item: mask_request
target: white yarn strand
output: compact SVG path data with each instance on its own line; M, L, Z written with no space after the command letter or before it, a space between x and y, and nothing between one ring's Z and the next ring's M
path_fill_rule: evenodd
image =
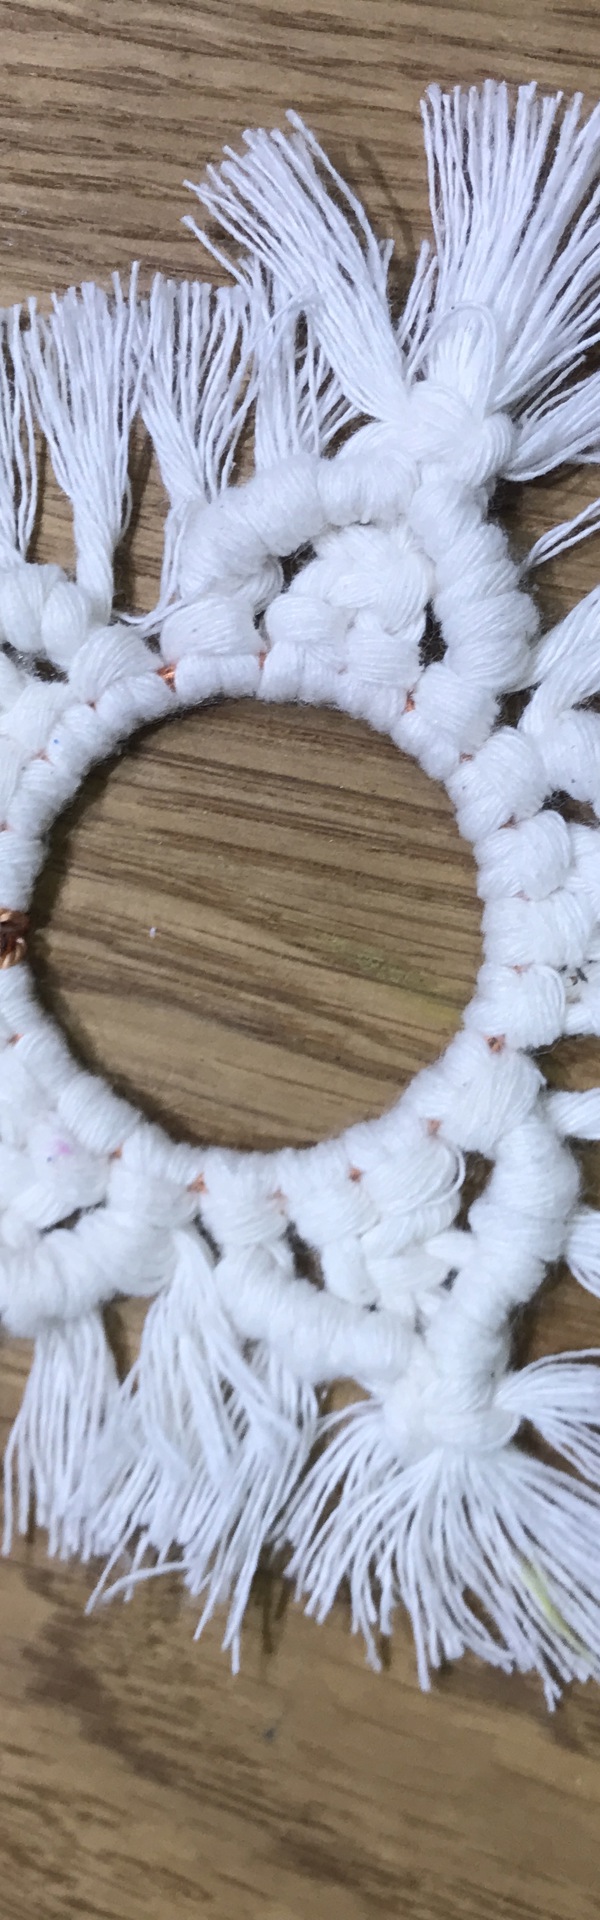
M99 1314L95 1312L59 1324L51 1323L37 1335L33 1363L21 1408L12 1429L4 1461L4 1554L10 1551L14 1525L21 1534L27 1533L32 1501L38 1524L48 1529L48 1552L64 1558L80 1552L85 1558L85 1540L79 1517L86 1480L95 1459L101 1434L117 1396L117 1375ZM16 1514L13 1505L13 1486L17 1491Z
M181 1237L176 1271L168 1291L159 1295L147 1317L139 1362L122 1391L102 1447L110 1479L96 1498L99 1510L91 1535L95 1551L113 1550L99 1592L103 1592L110 1569L125 1553L131 1539L140 1534L130 1571L110 1589L131 1591L137 1579L148 1577L142 1563L148 1549L156 1551L160 1567L167 1567L175 1550L191 1595L204 1598L201 1627L223 1601L231 1603L224 1643L238 1668L241 1624L258 1558L307 1459L316 1432L316 1403L310 1389L292 1385L292 1378L258 1352L258 1367L244 1355L219 1304L210 1260L198 1240Z
M590 1561L589 1530L600 1518L600 1496L508 1446L483 1455L437 1448L412 1466L404 1466L390 1445L375 1404L352 1409L341 1420L339 1433L305 1483L286 1521L286 1531L296 1548L290 1568L299 1595L308 1595L308 1611L322 1622L342 1584L349 1583L353 1628L364 1636L372 1663L379 1665L376 1632L390 1636L395 1606L401 1601L407 1607L414 1631L420 1683L428 1689L431 1670L469 1650L503 1671L539 1672L549 1708L555 1705L563 1684L574 1678L600 1677L600 1634L595 1598L595 1571ZM337 1489L339 1498L331 1514L322 1518Z
M57 568L33 567L26 562L37 510L37 455L31 384L24 334L25 314L18 305L0 316L0 638L22 654L36 650L39 639L39 622L47 588L56 580ZM0 707L11 703L26 684L15 663L4 662L0 684Z
M250 302L255 315L254 348L256 399L254 450L257 471L270 468L279 461L300 453L323 455L339 434L358 419L356 410L348 400L323 351L310 313L304 312L275 277L259 267L249 278Z
M23 343L23 313L18 305L1 315L0 330L0 555L3 568L9 564L14 553L25 559L31 538L37 508L37 465L30 385Z
M56 300L49 321L40 317L31 303L27 348L35 388L37 409L58 482L72 502L78 585L90 598L96 619L108 619L112 602L112 556L127 524L131 504L128 471L129 435L138 402L143 355L139 353L140 325L136 308L137 266L132 266L128 294L124 294L118 274L113 276L111 296L89 282Z
M504 352L497 370L493 405L515 407L563 369L572 369L600 333L600 107L581 124L582 95L576 95L558 120L563 97L540 98L534 84L519 88L513 114L507 88L489 80L482 86L444 96L436 86L429 89L424 106L424 125L436 250L436 279L433 320L450 315L460 303L471 300L492 310L501 330Z
M346 396L358 410L383 418L397 416L397 392L402 380L402 364L388 311L386 285L390 249L381 247L369 227L362 207L297 115L290 112L291 139L278 132L245 132L247 152L242 159L227 147L220 168L210 167L202 183L187 183L213 219L272 274L287 294L312 315L324 350ZM210 235L189 216L186 223L206 247L222 260ZM340 209L326 189L329 179L343 203ZM243 284L248 274L243 260L236 269ZM369 338L369 356L364 353L364 339Z
M238 442L255 395L250 376L250 309L242 289L214 288L196 283L174 283L157 274L152 286L141 336L147 333L140 400L141 412L150 433L171 507L166 525L160 606L164 611L176 588L177 542L186 509L200 499L214 500L230 481Z

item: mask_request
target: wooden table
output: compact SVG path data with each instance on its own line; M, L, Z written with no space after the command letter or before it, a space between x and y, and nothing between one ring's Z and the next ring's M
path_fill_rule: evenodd
M194 1612L173 1583L153 1583L132 1603L84 1616L88 1577L47 1561L42 1538L22 1543L0 1571L1 1908L12 1920L440 1920L592 1920L599 1907L600 1694L576 1688L549 1720L536 1683L505 1680L471 1661L441 1675L429 1698L418 1693L409 1633L400 1618L387 1670L374 1677L350 1633L344 1604L321 1631L305 1619L273 1576L257 1580L245 1633L242 1676L233 1681L219 1647L219 1623L194 1645ZM237 703L147 733L119 763L95 774L57 831L36 904L39 985L80 1052L179 1134L247 1146L309 1140L382 1107L455 1030L479 961L479 918L472 864L441 792L366 728L323 712L259 710ZM178 220L186 205L181 183L247 124L280 122L288 103L304 113L364 198L378 230L397 238L397 286L405 286L420 236L429 230L418 102L424 84L497 77L593 91L599 83L597 6L490 0L484 7L419 0L210 0L201 4L21 0L1 7L0 246L3 302L141 261L144 285L155 268L189 276L207 269ZM120 581L130 603L150 606L157 586L162 503L141 442L137 442L135 522ZM526 1332L530 1353L598 1341L600 1309L565 1279L538 1307ZM594 474L540 484L507 505L519 545L598 489ZM539 578L543 615L554 618L595 582L599 561L593 540ZM559 1046L547 1066L555 1085L592 1085L600 1079L600 1046ZM48 474L36 556L70 558L69 521ZM2 1351L2 1420L16 1411L29 1355L19 1345ZM140 1318L119 1308L111 1320L122 1354L133 1351ZM586 1153L587 1191L599 1194L600 1157Z

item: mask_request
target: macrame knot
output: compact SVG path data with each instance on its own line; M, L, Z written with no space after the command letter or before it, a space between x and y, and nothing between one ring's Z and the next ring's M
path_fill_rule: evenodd
M61 568L51 565L39 565L18 559L14 564L0 571L0 631L3 641L20 653L41 652L41 630L45 604L54 586L61 577Z
M600 311L600 108L581 124L579 99L565 107L488 83L481 92L429 93L425 116L436 253L423 249L404 315L392 321L386 284L389 259L354 198L295 118L294 136L253 134L197 194L242 252L233 291L155 280L148 302L120 288L71 290L46 319L30 307L0 315L0 1313L6 1333L36 1338L32 1373L6 1454L5 1541L29 1528L32 1497L53 1552L108 1555L103 1582L126 1555L121 1592L176 1561L206 1620L225 1602L232 1658L260 1553L292 1545L291 1576L321 1618L343 1582L372 1657L399 1598L412 1614L420 1675L469 1647L501 1667L539 1670L551 1706L564 1679L600 1674L600 1356L554 1358L508 1374L514 1320L564 1254L581 1285L600 1295L600 1214L581 1203L579 1167L565 1140L600 1138L600 1090L553 1095L529 1053L566 1035L600 1032L600 625L600 588L543 637L525 572L599 523L598 502L539 542L523 569L488 501L497 475L522 480L599 457L598 371L578 375ZM89 770L146 722L220 694L309 701L369 721L443 784L477 862L485 957L459 1035L384 1116L313 1147L250 1155L180 1146L79 1065L37 999L26 955L27 911L49 828ZM158 605L139 620L113 611L113 556L130 514L129 444L140 406L170 499ZM74 575L27 561L36 524L38 432L73 511ZM103 1303L120 1293L150 1299L137 1361L119 1382L103 1326ZM521 1421L533 1428L569 1472L512 1443ZM352 1379L364 1396L333 1414L327 1389ZM595 807L596 826L564 818L563 793ZM255 472L238 485L238 453L253 423Z
M489 1453L506 1446L516 1433L522 1416L496 1399L495 1388L491 1386L485 1391L469 1378L463 1382L444 1379L438 1371L424 1341L415 1342L410 1369L406 1376L386 1391L383 1401L385 1427L395 1449L408 1462L416 1461L435 1447L471 1453Z
M217 1152L210 1159L206 1175L206 1190L202 1197L201 1220L220 1248L236 1249L240 1252L256 1248L270 1250L284 1237L288 1223L284 1200L279 1191L273 1191L272 1177L257 1165L239 1169L231 1165Z
M88 634L91 620L91 606L87 595L76 583L69 581L61 568L53 564L38 564L18 560L15 564L0 572L0 635L16 652L46 656L58 668L66 670Z
M493 480L509 465L516 438L516 430L508 415L499 411L486 412L470 406L460 394L428 377L413 387L410 399L406 434L401 435L410 454L420 465L433 463L448 466L453 476L474 491Z
M346 527L353 523L385 525L395 523L408 512L418 478L415 463L398 428L376 421L359 428L334 456L320 459L318 473L318 489L327 528Z

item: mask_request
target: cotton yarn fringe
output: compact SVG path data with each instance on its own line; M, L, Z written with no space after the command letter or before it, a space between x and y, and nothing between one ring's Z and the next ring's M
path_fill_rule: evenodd
M600 374L584 367L600 336L600 111L488 82L480 91L429 92L423 109L435 247L423 246L404 314L393 320L385 287L391 249L375 239L360 205L294 115L289 136L255 132L194 190L236 283L219 289L156 278L147 299L130 287L71 289L44 319L33 304L3 313L0 367L0 1314L7 1334L35 1338L33 1368L7 1450L5 1549L34 1506L53 1553L105 1561L98 1592L124 1591L176 1564L205 1621L224 1604L233 1663L258 1556L286 1546L290 1578L320 1621L344 1586L373 1662L399 1600L412 1618L420 1679L469 1648L496 1667L538 1672L550 1707L570 1678L600 1677L600 1353L569 1354L513 1368L511 1323L561 1258L584 1287L600 1295L600 1215L584 1204L570 1139L600 1139L600 1092L550 1093L532 1054L566 1035L600 1034L600 834L560 808L565 795L600 813L600 589L543 636L529 582L533 566L600 524L600 503L548 534L519 566L490 508L495 487L600 458ZM461 1032L385 1116L308 1150L248 1155L178 1146L78 1063L38 1001L26 956L28 908L51 824L89 770L142 725L219 694L328 704L371 723L445 786L477 864L485 956ZM113 557L129 516L128 446L137 412L151 434L169 502L159 605L145 621L113 614ZM73 511L75 574L27 559L36 513L36 462L41 437ZM103 1304L118 1294L150 1297L139 1360L121 1381L103 1330ZM491 1163L486 1187L457 1226L471 1154ZM331 1417L326 1410L328 1384L345 1375L364 1389L362 1401ZM319 1255L321 1289L297 1272L297 1235ZM253 431L255 473L235 481L239 437ZM432 615L442 643L431 660L426 637ZM288 586L282 560L299 558Z

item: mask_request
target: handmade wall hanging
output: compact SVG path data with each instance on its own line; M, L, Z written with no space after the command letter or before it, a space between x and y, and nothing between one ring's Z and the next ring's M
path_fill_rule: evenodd
M56 300L50 319L16 309L3 315L0 367L0 1313L7 1333L34 1337L33 1367L6 1458L6 1537L27 1526L32 1496L53 1553L105 1559L100 1591L124 1590L176 1563L205 1620L224 1602L233 1661L258 1555L287 1543L290 1574L320 1620L344 1582L373 1660L399 1599L412 1617L420 1677L469 1648L499 1668L538 1671L550 1705L567 1679L600 1674L600 1354L567 1355L513 1368L512 1319L563 1256L584 1286L600 1292L600 1216L584 1204L569 1137L600 1138L600 1092L549 1093L532 1053L565 1035L600 1033L600 840L596 827L564 817L561 795L600 805L600 591L542 637L535 602L490 507L497 478L519 481L600 456L600 375L582 364L600 334L600 115L522 87L514 103L491 81L479 91L430 92L423 109L435 248L423 247L404 313L392 319L385 287L390 250L374 238L361 207L294 115L291 135L256 133L194 192L233 245L234 287L154 281L149 298L87 286ZM255 1155L178 1146L78 1063L38 1000L26 957L28 907L50 825L93 765L146 722L223 694L331 704L385 732L447 789L477 865L485 955L462 1031L385 1116L308 1150ZM113 555L128 515L128 440L138 408L152 437L169 499L160 605L145 624L113 615ZM76 575L27 560L36 506L36 443L41 433L73 511ZM103 1329L102 1304L117 1294L151 1296L136 1366L120 1381ZM457 1227L465 1171L474 1152L492 1163L486 1186ZM339 1414L326 1413L325 1390L340 1375L360 1383L364 1397ZM320 1256L322 1289L296 1272L293 1228ZM531 562L577 538L597 516L594 509L540 543ZM238 439L253 424L255 474L233 482ZM428 661L423 641L430 608L440 631L444 657ZM554 1465L527 1441L533 1432L554 1452ZM281 560L300 558L285 588Z

